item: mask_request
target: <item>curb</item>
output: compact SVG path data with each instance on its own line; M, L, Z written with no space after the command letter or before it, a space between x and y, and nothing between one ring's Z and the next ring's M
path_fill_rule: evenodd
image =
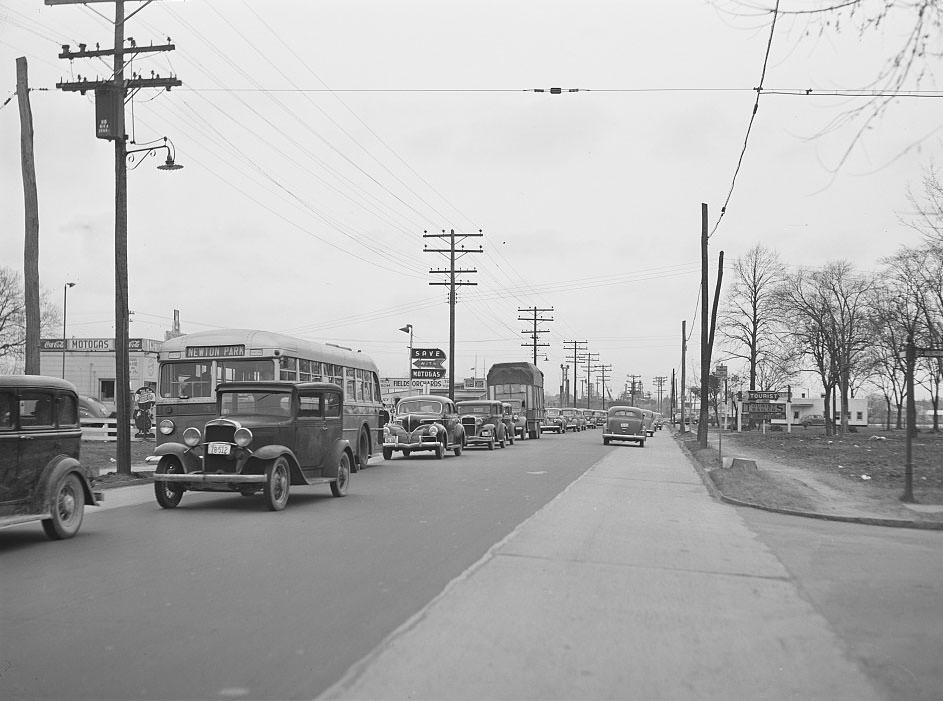
M683 452L694 466L696 471L712 497L732 505L752 508L769 512L814 519L867 525L925 530L943 531L943 522L921 521L888 518L847 516L774 507L738 499L725 495L711 478L704 466L687 448L677 432L672 432L672 436Z

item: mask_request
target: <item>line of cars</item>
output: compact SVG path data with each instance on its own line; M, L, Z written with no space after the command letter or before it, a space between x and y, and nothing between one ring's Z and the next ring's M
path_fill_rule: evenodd
M613 441L636 442L640 447L644 447L646 439L654 436L654 431L663 429L663 415L651 410L628 406L613 406L608 409L606 423L603 429L603 444L608 445Z
M605 425L607 411L599 409L593 409L566 407L562 408L548 407L540 427L542 432L562 434L568 431L577 432Z

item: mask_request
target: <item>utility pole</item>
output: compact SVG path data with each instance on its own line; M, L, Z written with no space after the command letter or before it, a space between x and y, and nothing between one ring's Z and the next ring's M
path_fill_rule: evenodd
M573 386L573 406L575 407L578 401L577 394L577 385L576 381L577 373L577 369L579 361L579 352L585 350L588 343L587 341L565 341L563 342L565 353L566 351L566 346L572 346L571 350L572 356L568 359L572 360L573 366L573 377L574 381Z
M39 225L37 189L35 169L32 113L29 98L28 66L26 57L17 57L16 62L16 82L21 131L21 163L24 193L25 234L24 241L24 292L26 329L25 344L25 375L38 375L40 371L40 344L41 326L39 270Z
M686 379L686 350L687 346L686 327L686 320L682 320L682 345L681 368L680 386L678 395L680 399L680 417L681 421L680 432L683 433L686 431L685 424L685 399L687 394L687 390L685 385Z
M635 406L636 384L637 380L641 379L640 375L630 374L626 376L628 381L630 382L630 402L632 406Z
M701 284L701 370L699 422L697 434L699 447L706 448L708 444L708 425L709 395L711 358L723 269L723 251L720 252L718 272L712 314L708 319L708 206L703 202L701 206L702 220L701 243L702 275Z
M569 392L568 375L569 365L561 364L560 405L561 407L568 406Z
M529 334L532 339L530 343L521 343L522 347L532 347L533 355L533 364L537 365L537 359L538 347L549 347L549 343L538 343L538 334L550 332L545 329L538 329L538 323L549 322L554 321L553 318L537 317L542 313L553 312L553 307L549 308L542 308L532 307L530 308L518 308L518 314L530 314L530 317L518 317L518 321L528 321L532 323L532 331L524 330L520 332L523 334Z
M465 249L463 244L460 250L456 248L457 243L461 243L467 238L484 236L480 229L477 233L461 233L457 234L453 228L448 234L444 230L439 234L430 234L425 230L422 238L434 238L442 240L449 239L449 248L429 249L428 245L424 246L424 252L437 253L448 255L449 261L449 269L431 269L429 274L448 274L448 281L436 282L430 282L429 285L449 286L450 328L449 351L449 398L454 401L455 367L455 324L456 286L476 286L477 282L460 281L456 279L457 275L464 274L477 273L477 269L456 269L456 261L467 254L483 252L483 247L479 245L479 249Z
M601 400L602 398L602 409L606 411L606 387L607 375L611 373L612 365L601 364L596 368L600 374L602 385Z
M663 413L663 408L662 401L664 385L667 380L667 376L657 376L653 378L653 382L657 390L658 401L658 409L659 413Z
M586 407L587 409L591 408L591 372L593 369L593 363L599 361L599 353L591 353L587 352L585 356L587 374L586 377L586 385L587 389L586 396Z
M128 39L129 47L125 47L125 0L115 0L114 48L86 50L86 44L79 44L79 51L72 51L69 45L63 45L59 58L64 59L113 57L113 75L108 80L89 80L80 76L78 81L57 83L56 87L68 92L78 92L83 95L90 90L94 91L96 99L96 137L114 141L115 192L115 334L117 441L117 473L130 475L131 396L128 340L129 332L129 321L127 247L127 137L124 112L129 90L133 94L145 87L169 89L183 84L175 77L162 78L158 75L146 78L137 75L125 80L125 55L135 56L145 53L172 51L175 47L171 43L138 47L133 39ZM83 4L88 0L56 0L55 4ZM145 5L126 18L134 17Z

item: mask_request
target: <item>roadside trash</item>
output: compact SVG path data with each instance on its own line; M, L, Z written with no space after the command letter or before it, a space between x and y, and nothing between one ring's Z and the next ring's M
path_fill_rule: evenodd
M887 440L886 436L871 435L868 440L873 441L885 441Z
M843 466L842 465L838 465L837 468L839 469L843 469Z
M861 479L864 480L871 480L872 478L868 475L861 475Z

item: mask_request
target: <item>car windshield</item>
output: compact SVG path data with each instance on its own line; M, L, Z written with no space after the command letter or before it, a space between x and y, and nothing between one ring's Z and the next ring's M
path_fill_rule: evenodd
M463 403L458 405L459 412L466 414L484 415L485 416L495 413L494 407L489 404L467 404Z
M437 414L442 412L442 403L435 400L404 400L400 401L397 407L397 414L401 415L413 413L432 413Z
M575 410L571 409L565 409L560 412L560 413L565 416L575 416L577 412Z
M546 411L546 415L551 417L560 415L560 414L559 410L555 409L547 409Z
M610 413L610 416L624 418L639 418L639 413L629 410L615 410Z
M228 391L220 393L220 415L229 417L236 416L264 416L287 417L291 415L291 393L284 391L259 390L251 391Z

